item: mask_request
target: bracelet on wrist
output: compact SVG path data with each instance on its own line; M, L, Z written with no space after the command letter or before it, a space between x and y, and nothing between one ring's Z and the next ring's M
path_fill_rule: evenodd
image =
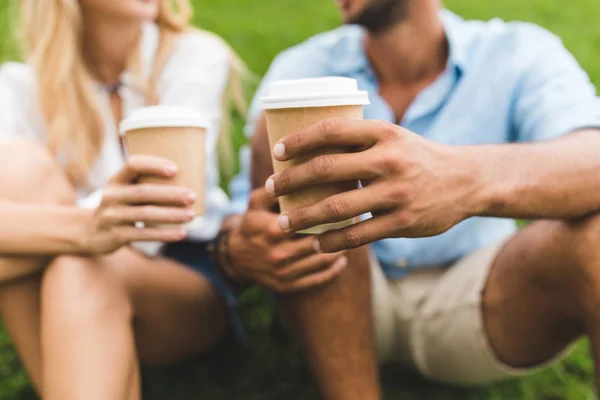
M234 271L233 264L229 251L229 240L231 229L223 229L217 236L213 242L209 247L209 251L211 255L211 260L215 263L217 271L226 282L233 288L237 290L241 290L245 289L251 285L251 281L241 277Z

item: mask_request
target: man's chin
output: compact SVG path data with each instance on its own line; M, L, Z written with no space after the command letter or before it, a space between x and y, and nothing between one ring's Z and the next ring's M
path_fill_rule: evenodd
M407 17L408 6L409 0L377 0L379 1L370 2L361 9L350 12L348 10L341 16L345 24L353 24L360 25L368 31L375 34L384 32L393 26L404 21Z
M345 13L347 14L343 14L341 19L342 19L343 24L348 25L361 25L361 22L357 19L359 19L359 15L356 14L358 13Z

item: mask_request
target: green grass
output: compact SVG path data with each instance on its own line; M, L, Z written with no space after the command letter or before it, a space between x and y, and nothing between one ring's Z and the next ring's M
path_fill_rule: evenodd
M247 400L316 399L315 388L299 354L280 328L268 303L257 290L244 295L243 312L249 330L249 339L246 343L237 345L229 341L203 358L174 369L144 371L144 398L154 400L192 400L197 399L220 400L240 399ZM220 34L232 44L256 74L263 74L274 56L280 51L314 34L337 26L339 22L332 0L196 0L196 23ZM588 355L590 346L584 340L566 361L533 376L484 389L466 390L446 387L423 381L411 373L394 368L384 368L383 379L386 399L421 400L505 400L522 399L531 400L592 399L592 362ZM589 73L596 86L600 85L600 3L596 0L572 0L568 2L553 0L446 0L447 7L466 17L485 19L497 17L535 22L557 33ZM35 398L6 334L0 335L0 400ZM10 0L0 2L0 60L16 57L14 48L8 44L7 26L10 19L6 5Z

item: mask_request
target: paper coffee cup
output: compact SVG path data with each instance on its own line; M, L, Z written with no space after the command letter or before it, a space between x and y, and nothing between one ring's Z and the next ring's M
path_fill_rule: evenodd
M183 106L154 106L135 109L120 125L120 133L124 136L128 154L142 154L165 158L175 163L178 167L178 174L172 178L165 178L152 176L140 177L140 183L152 183L184 187L194 190L198 196L194 206L197 216L192 222L183 225L190 230L196 230L202 227L206 204L205 197L206 161L206 137L207 119L194 108Z
M364 112L364 106L369 104L368 92L358 90L358 85L355 79L339 77L319 78L278 81L271 84L267 89L266 96L261 98L261 105L265 113L269 140L271 148L281 139L289 134L312 125L322 120L330 118L337 118L362 120ZM358 188L358 181L319 185L288 195L279 198L280 206L282 212L303 206L312 205L333 195ZM285 162L281 162L272 157L274 171L278 173L295 165L303 163L319 155L343 152L345 149L338 149L326 148L301 158ZM353 224L353 219L314 227L300 232L307 234L319 234L327 231L344 227Z

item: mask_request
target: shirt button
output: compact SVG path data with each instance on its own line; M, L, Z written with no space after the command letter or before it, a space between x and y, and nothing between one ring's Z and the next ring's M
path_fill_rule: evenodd
M399 268L404 268L408 267L408 260L405 258L398 258L396 262L396 266Z

